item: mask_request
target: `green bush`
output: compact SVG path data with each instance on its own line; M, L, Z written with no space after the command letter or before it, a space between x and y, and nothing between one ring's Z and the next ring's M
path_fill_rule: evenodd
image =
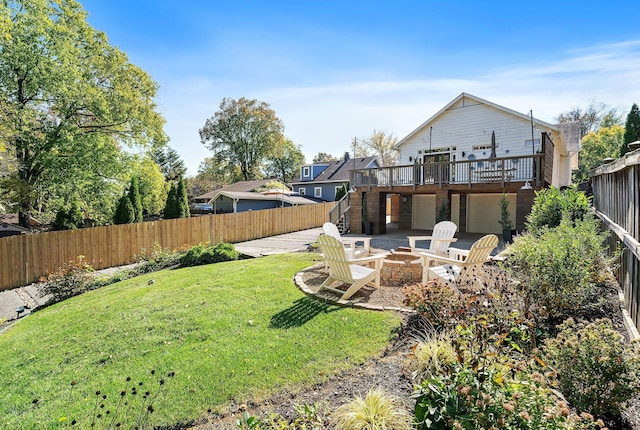
M403 409L401 402L396 398L377 388L373 388L366 394L365 398L357 397L351 402L341 406L336 410L332 416L332 420L333 428L340 430L370 430L374 429L387 430L408 430L413 428L411 415Z
M600 232L598 222L589 215L584 221L577 221L575 225L565 218L556 229L542 229L538 235L526 234L519 236L506 251L506 267L513 277L518 280L525 300L525 312L535 308L539 312L564 319L568 316L597 308L600 304L600 293L596 285L605 277L609 260L605 257L604 242L605 235Z
M413 395L416 401L414 411L417 429L534 429L596 429L604 426L601 420L595 421L592 416L585 414L578 416L570 410L569 405L554 394L544 375L535 371L534 366L526 358L500 354L493 344L477 340L477 331L483 329L478 325L461 328L458 337L454 338L453 346L457 353L457 359L452 366L445 366L417 385Z
M52 225L52 230L56 231L67 230L71 230L84 227L84 216L77 201L73 201L70 205L60 208L56 214L55 220Z
M640 379L636 372L640 367L640 347L638 343L626 344L622 336L613 328L610 320L603 319L590 323L576 323L571 317L559 326L560 331L557 337L545 340L543 348L547 361L556 371L560 390L567 400L579 410L599 416L619 413L625 401L629 400L640 392Z
M197 245L191 248L178 259L181 266L193 266L228 261L237 260L239 257L239 253L232 244L221 242L214 246L208 246L204 244Z
M127 224L135 222L135 215L134 208L129 197L126 192L125 192L120 199L117 206L113 219L114 224Z
M45 277L41 278L38 287L39 292L42 297L49 295L51 296L48 303L55 303L82 293L90 289L94 278L92 272L94 272L92 265L85 261L84 256L78 256L75 260L71 260L54 272L49 274Z
M559 226L563 218L567 218L572 223L583 220L589 211L590 204L589 199L583 192L577 190L576 186L572 186L561 191L557 188L553 187L541 190L536 192L536 197L526 224L528 231L533 234L538 234L545 228L555 228Z

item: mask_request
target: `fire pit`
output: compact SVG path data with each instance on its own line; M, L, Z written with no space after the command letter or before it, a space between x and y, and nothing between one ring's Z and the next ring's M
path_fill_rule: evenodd
M385 257L383 266L381 272L381 284L388 287L392 286L399 287L420 283L422 279L422 269L420 257L416 254L400 252L389 254Z

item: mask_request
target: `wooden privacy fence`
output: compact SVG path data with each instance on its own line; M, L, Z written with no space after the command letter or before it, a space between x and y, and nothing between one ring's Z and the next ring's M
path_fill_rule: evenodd
M117 225L65 231L13 236L0 238L0 291L29 284L64 265L68 261L82 255L96 270L133 263L137 255L150 252L155 247L175 249L207 242L214 244L221 242L235 243L318 227L328 220L328 212L334 206L333 202L292 207L224 214L121 225Z
M640 329L640 179L640 150L636 150L613 162L601 166L595 170L592 176L592 184L594 197L593 202L596 213L608 228L614 233L611 238L610 246L612 250L621 249L620 257L615 274L624 294L626 308L636 327Z

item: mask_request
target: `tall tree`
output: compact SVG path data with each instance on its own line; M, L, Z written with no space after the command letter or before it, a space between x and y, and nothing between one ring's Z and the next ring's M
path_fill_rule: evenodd
M560 123L576 121L580 123L580 137L584 136L591 131L597 131L600 127L621 124L620 116L616 108L611 108L607 105L603 103L597 103L593 100L587 108L574 107L569 111L561 114L555 119Z
M142 202L138 184L138 179L135 175L131 180L128 195L132 205L134 213L134 222L136 223L143 222L143 213Z
M397 152L394 147L398 140L392 133L388 135L383 131L378 131L374 129L373 133L369 138L362 140L362 145L370 150L382 166L391 166L395 164L397 160Z
M168 185L159 167L154 161L147 157L145 157L135 166L133 174L137 177L142 204L143 213L150 214L161 214L165 203L168 190Z
M579 163L578 168L573 173L573 181L577 183L590 180L590 171L602 164L604 159L610 157L614 158L618 157L623 143L624 127L620 125L615 125L611 127L601 127L597 132L590 132L582 138L582 144L578 161Z
M330 154L322 152L320 152L314 156L312 162L315 163L327 162L336 161L338 160L338 158L333 156Z
M177 190L175 184L171 183L163 213L163 219L172 219L179 218L178 198L177 194Z
M184 179L180 177L176 191L176 196L177 210L178 218L190 218L190 213L187 194Z
M299 172L300 167L304 164L305 160L304 155L299 146L295 145L291 140L286 139L280 144L279 144L272 155L268 157L264 169L267 176L273 176L284 182L288 182L292 180L295 175Z
M26 227L38 195L55 189L56 184L82 181L85 173L95 172L108 182L112 176L111 167L120 161L116 156L122 146L164 144L167 138L162 130L163 121L153 101L158 87L143 70L129 63L125 54L110 45L104 33L94 30L86 21L87 14L75 0L16 0L0 2L0 85L0 133L19 169L2 184L13 197L20 214L20 224Z
M135 222L135 217L134 208L128 195L125 191L119 200L113 219L113 224L127 224Z
M275 148L283 139L284 125L267 103L243 98L236 100L229 98L224 98L220 105L220 110L212 117L206 120L204 127L199 130L202 143L210 148L216 156L228 162L239 166L244 180L257 179L260 175L262 165L266 158L271 155Z
M625 124L624 139L624 143L622 147L620 152L620 156L622 156L629 151L628 144L640 140L640 111L637 104L634 103L627 117Z
M186 174L187 170L183 161L177 151L170 147L160 147L154 149L151 154L152 158L158 165L165 178L166 181L171 181L176 182Z

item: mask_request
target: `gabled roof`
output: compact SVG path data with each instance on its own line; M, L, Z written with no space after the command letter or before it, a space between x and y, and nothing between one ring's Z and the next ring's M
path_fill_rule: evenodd
M532 119L529 115L523 114L513 110L473 95L463 92L435 114L406 136L397 142L393 149L397 149L413 136L423 130L438 117L461 101L470 101L489 106L495 109L516 117L528 122ZM559 127L541 120L533 118L534 122L538 125L557 132L559 131Z
M223 195L234 200L263 201L282 201L293 205L310 204L318 203L317 199L312 199L307 197L298 195L276 194L266 194L250 192L234 191L218 191L215 196Z
M268 183L276 181L279 182L277 179L270 178L272 179L267 179L247 181L240 181L218 189L209 192L199 196L195 197L195 199L201 200L209 200L215 197L219 193L223 191L242 192L252 192Z
M345 159L342 159L328 163L324 162L315 164L324 165L329 164L327 168L322 171L316 178L310 181L301 181L299 173L291 182L291 184L322 183L323 182L349 182L349 171L355 169L363 169L371 167L378 167L378 165L376 157L370 156L368 157L361 157Z

